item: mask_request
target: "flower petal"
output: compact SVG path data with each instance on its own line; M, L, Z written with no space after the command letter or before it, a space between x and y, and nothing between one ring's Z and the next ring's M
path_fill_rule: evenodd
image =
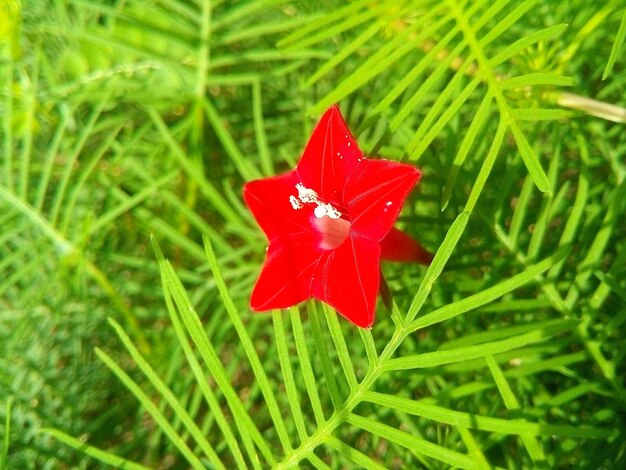
M404 202L410 192L421 176L421 172L416 168L412 166L382 159L378 160L366 159L361 162L346 182L344 200L351 218L351 232L378 241L382 240L389 231L397 218Z
M371 326L374 320L376 301L380 278L379 266L380 258L380 245L375 241L361 237L349 237L341 246L334 250L326 252L316 269L314 281L312 285L313 296L331 305L339 313L357 326L365 328Z
M317 238L316 234L300 234L276 239L270 243L264 265L251 296L250 305L253 310L258 311L290 307L310 298L312 294L311 285L322 252L315 248Z
M300 182L298 174L293 170L273 177L251 181L244 185L243 193L245 201L255 218L270 241L278 237L293 234L313 232L310 220L310 211L298 210L293 208L289 196L297 195L296 184Z
M386 261L407 262L414 262L429 265L433 258L433 255L422 247L417 241L404 232L393 227L380 243L381 247L381 259Z
M359 161L363 160L363 155L343 119L338 107L334 105L324 113L313 132L309 140L296 169L306 187L314 189L325 202L341 206L346 179L354 170Z

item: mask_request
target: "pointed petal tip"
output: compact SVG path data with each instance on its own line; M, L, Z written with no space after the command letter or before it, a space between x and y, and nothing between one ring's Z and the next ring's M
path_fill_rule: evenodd
M433 259L434 255L422 247L421 244L406 233L394 227L393 227L381 242L381 259L386 261L405 262L412 262L427 265L429 265Z
M254 290L249 303L250 310L251 310L255 313L262 313L267 312L273 310L277 310L294 306L292 305L284 305L281 303L274 302L266 300L262 301L255 297Z
M270 310L269 308L264 308L263 304L259 302L256 298L255 300L254 290L253 293L250 299L249 304L249 308L255 313L259 313L264 312Z
M419 182L421 179L423 175L423 173L420 168L414 167L415 168L417 177L417 181L415 182Z
M385 159L365 159L360 163L358 171L353 172L347 181L344 193L344 202L352 218L352 229L378 241L384 238L395 222L408 196L421 176L421 172L413 166Z
M249 206L248 202L251 196L254 191L254 187L256 184L258 180L250 180L252 181L245 182L242 188L242 195L244 200L248 206Z
M343 117L342 115L339 107L337 103L334 104L330 105L322 114L319 119L320 122L330 118L330 117L336 113L340 116L343 121Z
M338 313L347 320L354 325L360 328L366 329L370 329L374 323L375 317L375 312L368 313L362 317L352 317L347 315L343 313L339 310L335 309L337 313Z
M260 313L275 310L290 308L308 300L310 296L307 297L306 293L300 292L294 292L289 289L268 290L267 284L260 287L258 280L250 297L249 306L254 313Z
M407 173L411 175L414 179L414 185L418 183L423 175L421 169L412 165L404 164L400 164L404 166L407 172Z
M373 325L374 321L374 318L372 318L372 319L365 322L359 323L353 323L358 327L364 329L371 329Z

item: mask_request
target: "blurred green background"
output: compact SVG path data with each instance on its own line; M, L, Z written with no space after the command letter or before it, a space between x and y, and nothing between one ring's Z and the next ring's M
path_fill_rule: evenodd
M303 468L357 468L375 463L387 468L505 467L510 468L624 468L626 277L624 235L626 132L625 7L623 1L488 1L85 0L0 0L0 437L0 468L115 468L114 454L153 468L197 468L143 403L94 352L99 347L144 391L195 456L202 453L196 437L205 436L226 468L299 465ZM265 240L241 200L243 182L292 168L320 114L334 102L338 102L365 154L412 162L425 174L402 214L400 225L439 256L436 270L404 265L383 267L396 304L395 319L381 306L374 330L363 333L315 305L285 314L251 315L247 299L263 260ZM275 460L244 449L241 460L204 398L202 388L166 307L161 271L150 241L151 234L172 264L246 413L256 422ZM259 372L248 361L242 334L229 319L227 299L217 291L220 274L264 368L291 437L301 433L291 449L282 442ZM200 428L199 434L174 412L110 324L113 318ZM448 410L434 418L362 398L361 392L374 392ZM463 424L452 411L539 424L520 433L494 430L488 423ZM307 345L327 425L321 425L306 393L308 372L300 351ZM380 375L370 354L392 345L395 358L408 358L411 367ZM227 393L206 370L207 381L233 430L237 423L227 405ZM459 352L426 368L417 365L420 355L449 350ZM294 371L296 396L285 392L289 362ZM203 235L212 243L219 270L208 262ZM357 395L346 367L368 384ZM107 456L86 453L80 442L111 452ZM78 440L62 442L44 429L55 429ZM438 314L411 327L411 317ZM165 293L180 292L172 280ZM376 427L385 422L399 434Z

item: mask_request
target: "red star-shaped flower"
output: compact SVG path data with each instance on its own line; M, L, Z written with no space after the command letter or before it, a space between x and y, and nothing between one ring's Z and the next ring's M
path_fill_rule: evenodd
M260 311L290 307L313 297L325 302L357 326L370 327L374 321L376 298L380 287L380 259L429 263L432 256L409 236L392 227L406 198L421 176L420 171L412 166L382 159L365 159L348 129L337 106L333 106L322 116L311 137L298 164L294 170L269 178L251 181L244 186L244 200L269 240L266 260L251 297L250 305L253 310Z

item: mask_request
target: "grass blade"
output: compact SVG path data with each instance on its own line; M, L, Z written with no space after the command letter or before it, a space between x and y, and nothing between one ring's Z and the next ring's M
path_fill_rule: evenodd
M363 396L364 401L399 410L407 413L454 426L462 426L471 429L507 434L519 435L523 433L536 436L556 436L587 439L603 439L608 437L613 433L609 430L591 427L578 427L563 425L554 425L530 422L518 419L514 420L495 418L457 411L434 405L422 403L404 398L391 396L375 392L366 392Z
M413 452L427 456L440 461L457 468L470 469L476 468L475 462L469 457L463 454L459 453L404 432L392 427L370 419L352 414L347 418L347 422L364 430L388 440L406 448Z
M115 455L92 446L91 446L80 440L70 436L59 430L51 428L42 428L39 432L49 435L61 442L77 450L114 468L122 470L150 470L150 468Z
M204 466L195 454L188 446L184 440L176 431L172 425L168 420L159 410L152 400L137 383L132 380L129 375L124 372L111 357L99 348L95 348L95 352L102 362L108 367L139 401L144 409L149 413L164 433L185 458L192 468L200 470L204 469Z
M154 370L142 356L132 343L119 324L113 319L109 317L109 322L126 348L134 362L153 385L168 405L173 409L176 414L177 419L181 420L187 430L192 436L211 463L219 468L225 468L221 463L215 451L178 399L166 385L157 375Z
M603 73L602 80L604 80L608 77L612 70L615 62L619 56L623 46L624 41L626 38L626 8L623 14L617 34L611 50L610 55Z

